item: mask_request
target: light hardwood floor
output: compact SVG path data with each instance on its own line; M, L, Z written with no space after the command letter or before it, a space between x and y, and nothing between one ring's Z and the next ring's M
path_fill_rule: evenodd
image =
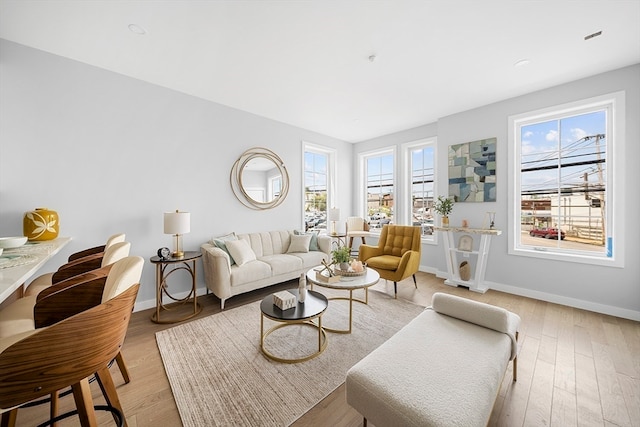
M518 381L513 383L510 365L497 398L489 426L640 426L640 323L490 290L484 295L444 285L442 280L428 273L417 273L418 289L414 288L411 278L398 284L399 297L427 306L434 292L445 292L500 306L519 314L522 320L519 338ZM123 352L133 380L125 385L116 365L111 368L130 427L182 426L155 340L155 332L172 326L154 324L149 319L152 309L133 314ZM294 423L294 427L315 426L362 426L362 417L345 403L344 384ZM48 404L21 410L18 415L18 426L33 426L47 419ZM293 287L290 282L229 299L226 310L260 299L274 291ZM219 312L219 300L211 294L197 298L203 308L198 318ZM393 283L383 280L373 288L379 291L393 293ZM108 414L99 414L100 425L115 425ZM62 398L62 410L73 408L73 397ZM99 405L104 402L96 385L92 384L94 397ZM63 422L61 426L77 425L76 420Z

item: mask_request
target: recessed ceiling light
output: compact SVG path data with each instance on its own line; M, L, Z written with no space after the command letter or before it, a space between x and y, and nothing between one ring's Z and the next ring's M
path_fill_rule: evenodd
M368 58L369 62L373 62L376 61L377 57L377 55L373 54L371 54Z
M134 33L138 35L144 35L147 33L145 29L137 24L133 24L133 23L128 25L129 30Z
M530 64L530 60L528 59L521 59L514 63L514 67L522 67Z

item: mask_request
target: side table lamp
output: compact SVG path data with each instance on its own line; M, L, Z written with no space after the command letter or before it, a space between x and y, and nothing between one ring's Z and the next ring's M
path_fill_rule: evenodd
M190 231L190 212L181 212L177 210L174 212L164 212L164 234L171 234L175 236L175 251L171 254L175 258L179 258L184 257L184 252L182 249L181 238L182 234L189 233Z
M334 208L330 209L329 212L329 221L331 221L331 235L336 235L337 233L336 226L336 222L340 220L340 209L334 207Z

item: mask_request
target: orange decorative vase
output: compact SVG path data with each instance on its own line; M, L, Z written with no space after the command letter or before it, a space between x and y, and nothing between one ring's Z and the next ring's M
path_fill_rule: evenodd
M46 208L37 208L33 211L30 211L25 213L23 221L23 234L27 237L29 241L43 241L55 239L58 235L59 231L59 220L57 212Z

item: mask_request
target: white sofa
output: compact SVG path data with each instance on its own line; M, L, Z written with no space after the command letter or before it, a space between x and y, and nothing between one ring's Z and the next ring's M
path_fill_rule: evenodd
M432 305L387 341L351 368L346 377L346 402L353 407L367 419L377 426L486 426L509 362L513 360L513 381L517 378L517 331L520 321L519 316L502 308L443 293L435 293L432 300Z
M297 234L292 230L274 231L222 236L218 239L214 238L202 245L204 274L206 285L221 301L221 308L224 309L225 300L233 296L296 278L310 269L330 259L331 237L324 235L317 235L317 247L308 248L314 243L312 234ZM232 243L232 242L243 241L247 243L251 253L247 249L245 244Z

